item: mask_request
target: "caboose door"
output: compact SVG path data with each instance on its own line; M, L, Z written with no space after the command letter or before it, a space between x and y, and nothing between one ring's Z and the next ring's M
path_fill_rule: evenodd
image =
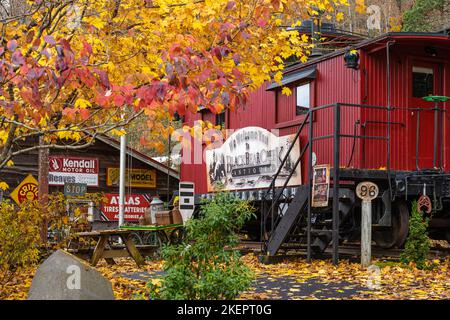
M436 125L439 133L440 117L435 124L434 103L424 101L423 97L442 94L442 70L439 64L415 60L412 64L411 69L411 74L409 107L418 110L411 110L410 113L410 150L412 156L413 167L417 169L429 169L434 167L434 148L437 148L437 156L436 163L439 167L440 143L440 138L438 134L438 141L434 142L434 131Z

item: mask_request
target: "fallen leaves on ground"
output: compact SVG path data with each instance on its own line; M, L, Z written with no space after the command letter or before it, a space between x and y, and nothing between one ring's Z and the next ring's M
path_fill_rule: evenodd
M30 286L34 275L38 267L30 267L20 271L14 277L14 278L3 287L4 288L0 287L0 300L24 300L27 298L28 292Z
M148 297L146 285L148 281L155 278L150 275L156 271L162 271L163 261L147 261L145 265L139 268L131 258L122 258L120 259L116 259L116 265L109 265L102 261L96 268L107 278L111 281L116 299L122 300L139 299L147 299Z
M260 263L254 254L249 254L242 257L246 264L254 271L256 279L252 288L242 294L238 299L254 299L258 300L271 299L415 299L450 299L450 263L448 259L444 261L434 260L436 267L432 270L420 270L410 267L405 267L395 263L389 263L381 268L379 275L361 269L360 264L341 261L336 267L329 260L315 260L310 263L303 259L275 264L267 265ZM116 259L117 264L111 266L102 261L96 268L111 281L116 299L122 300L139 299L148 299L146 284L149 281L158 281L162 270L163 261L148 261L146 265L141 268L137 267L133 260L128 258ZM5 286L0 294L0 299L26 299L29 288L36 268L29 268L16 276L12 282ZM321 285L315 290L317 284ZM372 282L372 287L367 286Z
M415 268L402 266L396 263L382 267L379 273L375 270L368 271L361 268L360 264L342 261L335 267L330 261L322 260L314 260L308 264L304 259L276 264L266 265L260 263L255 255L251 254L242 257L255 273L257 277L269 276L269 280L275 283L287 276L291 277L300 284L304 284L311 280L323 284L344 283L345 287L335 290L338 294L345 290L352 290L357 292L349 299L450 299L450 262L435 260L436 267L432 270L419 270ZM255 288L253 288L239 297L243 299L255 299L258 297L253 295ZM307 299L317 299L316 292L310 295L301 297ZM278 293L266 295L262 298L274 298Z

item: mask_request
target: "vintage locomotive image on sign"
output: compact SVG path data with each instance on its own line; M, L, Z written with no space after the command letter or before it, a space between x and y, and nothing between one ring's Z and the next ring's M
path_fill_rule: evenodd
M220 148L206 150L206 163L208 183L208 191L215 191L218 186L222 185L225 190L237 190L263 188L268 187L277 171L284 157L292 142L293 136L287 136L279 137L268 131L259 127L246 127L235 132L228 138ZM292 170L294 163L298 159L300 152L300 145L296 144L291 152L289 157L282 168L278 179L275 185L279 186L284 183L284 179ZM301 176L300 165L295 172L289 183L290 186L301 184Z
M86 158L63 156L49 156L49 173L48 180L50 186L64 186L65 183L84 183L91 187L98 187L99 162L97 158Z

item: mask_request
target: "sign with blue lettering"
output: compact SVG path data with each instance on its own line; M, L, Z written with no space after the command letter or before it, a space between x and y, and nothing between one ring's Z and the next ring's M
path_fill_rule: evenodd
M87 184L83 183L68 183L64 184L64 195L67 196L80 197L85 196L85 195L87 191Z

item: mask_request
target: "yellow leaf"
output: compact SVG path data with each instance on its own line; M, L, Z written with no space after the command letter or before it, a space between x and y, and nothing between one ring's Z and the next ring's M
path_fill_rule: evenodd
M75 107L77 108L86 109L87 107L91 107L92 106L90 102L84 99L80 99L82 98L78 99L77 99L75 103Z
M102 29L105 25L104 21L103 21L98 17L97 17L93 16L95 17L91 17L86 21L93 26L98 29Z
M111 134L121 137L119 136L122 136L126 134L126 131L123 129L119 130L117 129L113 129L112 131L111 129Z
M289 96L292 94L292 90L291 92L290 88L286 87L283 87L282 92L282 94Z
M9 188L8 184L4 182L0 182L0 189L4 190L8 190Z

